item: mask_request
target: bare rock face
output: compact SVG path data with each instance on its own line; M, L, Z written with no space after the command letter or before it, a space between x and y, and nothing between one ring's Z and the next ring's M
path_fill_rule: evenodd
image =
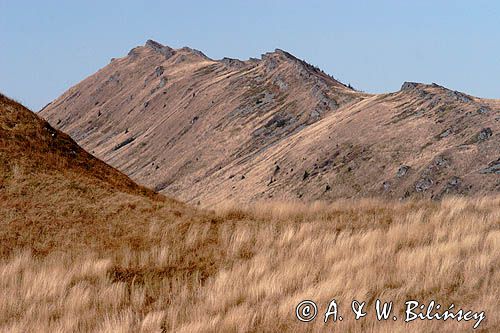
M500 101L481 99L434 84L405 82L399 92L375 95L355 91L317 68L281 49L245 61L227 58L212 60L199 51L188 47L174 49L150 40L145 45L132 49L126 57L116 59L99 71L70 89L43 109L40 114L55 127L68 133L86 149L142 184L185 201L207 205L227 200L242 202L273 199L328 200L343 197L378 196L393 198L421 197L438 198L445 194L468 194L497 193L500 189L498 157L500 153L499 135Z
M409 171L411 169L410 166L405 165L401 165L403 166L400 166L397 172L397 177L399 177L400 178L405 176Z
M500 158L498 158L498 159L489 163L487 168L481 170L481 173L486 174L490 173L493 174L500 174Z
M478 140L480 141L484 141L490 138L493 134L491 128L487 127L489 128L485 128L481 129L481 130L478 135Z
M415 82L404 82L400 90L402 91L406 91L410 90L415 89L419 86L419 84Z
M152 40L148 40L145 44L145 46L150 48L155 51L163 55L167 59L168 59L174 55L174 51L171 47L165 46L157 42Z
M426 177L417 181L417 182L415 185L415 190L418 192L424 192L430 189L433 184L434 183L432 179Z
M245 62L242 61L238 59L228 58L229 57L225 57L219 61L229 68L231 68L240 69L246 66Z

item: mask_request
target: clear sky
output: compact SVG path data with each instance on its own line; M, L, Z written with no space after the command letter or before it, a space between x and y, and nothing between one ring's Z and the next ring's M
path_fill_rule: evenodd
M122 57L134 46L141 45L150 38L172 47L189 46L200 50L216 60L225 56L246 59L279 48L286 50L298 57L318 66L342 81L367 92L386 92L398 90L404 81L434 82L481 97L500 98L500 1L425 0L411 1L257 1L142 1L44 1L0 0L0 91L20 101L36 111L69 88L108 63L112 57Z

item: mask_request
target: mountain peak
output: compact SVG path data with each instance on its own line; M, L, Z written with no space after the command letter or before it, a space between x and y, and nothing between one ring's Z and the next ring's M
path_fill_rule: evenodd
M425 86L426 85L421 83L415 82L405 81L402 85L400 89L400 91L406 91L411 90Z
M277 62L292 62L294 63L301 62L301 60L294 56L290 53L281 49L277 48L272 52L268 52L261 55L261 59L264 61Z
M164 55L167 59L171 57L171 56L175 54L175 50L167 46L153 40L150 39L146 41L145 46L159 53Z
M424 95L430 93L441 94L453 100L456 100L465 103L469 103L473 101L473 97L469 95L459 91L453 90L435 83L429 84L413 82L404 82L400 90L402 92L416 92L421 95Z
M185 46L178 50L179 51L185 52L189 54L193 55L206 59L210 59L209 57L205 55L202 51Z

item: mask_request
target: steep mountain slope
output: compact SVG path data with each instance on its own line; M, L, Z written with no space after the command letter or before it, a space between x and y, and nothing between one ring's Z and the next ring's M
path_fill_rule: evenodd
M183 216L187 217L193 215L182 204L157 194L152 191L137 185L126 176L92 156L79 147L69 136L53 128L45 121L21 105L0 94L0 256L4 256L20 249L27 249L38 254L45 254L52 251L76 249L87 251L99 248L118 246L132 246L135 232L144 232L143 220L148 218L147 214L128 207L130 201L150 206L159 205L164 208L165 222Z
M247 61L225 58L216 62L199 51L188 48L174 49L149 40L145 46L134 48L126 57L112 60L110 64L72 88L42 110L41 114L54 126L68 133L85 148L142 184L190 202L208 204L229 200L246 202L258 199L330 199L338 197L381 196L398 198L411 196L440 197L446 193L478 193L497 192L500 187L498 174L500 102L476 98L435 85L405 83L398 93L371 95L355 91L281 49Z
M123 174L89 154L81 148L66 134L55 129L46 122L20 104L0 94L0 156L1 184L8 183L11 176L18 170L24 169L31 174L45 172L55 172L79 177L83 180L97 183L102 187L137 194L153 196L155 195L152 191L137 185Z

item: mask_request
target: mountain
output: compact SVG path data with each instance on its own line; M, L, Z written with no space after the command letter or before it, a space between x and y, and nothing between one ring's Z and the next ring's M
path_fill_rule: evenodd
M197 50L189 48L173 49L150 40L143 46L134 48L124 58L112 59L110 64L71 88L39 112L54 126L68 133L83 147L143 185L192 203L211 204L229 200L244 202L269 199L327 200L342 197L378 197L397 198L416 197L439 198L446 194L480 194L498 192L500 188L500 110L500 101L478 98L437 85L406 82L398 92L383 94L369 94L357 91L285 51L277 50L246 61L228 58L213 60Z

